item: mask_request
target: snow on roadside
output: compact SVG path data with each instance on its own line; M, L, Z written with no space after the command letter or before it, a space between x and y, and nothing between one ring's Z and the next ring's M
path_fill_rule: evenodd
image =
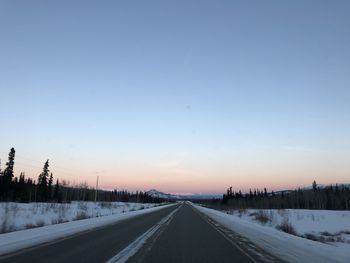
M136 216L153 212L173 205L175 204L167 204L169 205L164 205L146 209L141 209L136 211L132 211L100 217L98 217L81 220L52 225L30 229L22 230L8 233L0 234L0 255L10 253L21 249L38 245L81 232L104 226L110 224L119 222Z
M197 209L222 225L241 235L246 237L259 246L267 251L288 262L316 262L321 263L336 262L341 263L350 262L350 245L346 243L341 244L336 246L332 244L321 243L285 233L278 230L268 225L263 225L253 222L249 219L231 215L223 212L195 205ZM331 224L337 222L328 222Z
M82 202L62 203L22 203L6 202L0 203L0 233L3 233L44 226L89 218L97 217L116 214L143 209L150 208L160 204L117 202Z
M259 216L266 221L265 225L273 228L277 228L285 222L288 222L294 229L296 235L318 241L327 243L331 243L339 247L341 243L346 243L350 247L350 211L317 210L295 209L266 209L262 210L254 209L247 209L245 210L232 210L225 212L234 216L250 221L255 224L261 224L261 219L259 222Z

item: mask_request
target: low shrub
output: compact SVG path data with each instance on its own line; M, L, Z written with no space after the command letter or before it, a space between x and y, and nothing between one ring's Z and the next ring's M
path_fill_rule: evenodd
M29 223L25 225L25 229L29 229L34 228L37 226L30 223Z
M238 216L241 217L242 217L243 214L246 214L247 210L245 209L239 209L238 212Z
M99 205L101 208L111 209L113 206L114 205L110 202L100 202Z
M41 227L45 225L45 224L44 220L37 220L36 222L36 226L39 227Z
M86 212L82 211L81 211L77 212L77 213L74 219L73 219L74 221L79 220L85 219L89 218L89 217Z
M294 227L289 221L288 219L284 219L282 223L276 226L277 229L282 231L288 233L288 234L297 235Z
M266 211L262 210L260 210L253 216L255 216L255 220L261 222L263 224L265 224L270 221L270 219L269 215Z

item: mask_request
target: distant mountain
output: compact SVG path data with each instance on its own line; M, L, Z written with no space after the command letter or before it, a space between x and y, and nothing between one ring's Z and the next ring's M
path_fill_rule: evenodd
M179 199L179 196L165 193L159 191L155 189L152 189L146 192L147 195L148 193L148 195L156 198L171 199Z
M166 199L181 200L200 200L205 199L222 198L222 195L220 194L213 195L207 194L203 194L185 195L175 195L161 192L155 189L152 189L146 192L146 193L151 196L154 197Z
M183 195L177 195L166 193L161 192L155 189L153 189L146 192L150 196L159 198L177 200L193 200L214 199L220 199L224 196L221 194L203 194ZM287 189L285 190L281 190L273 192L278 195L283 193L285 194L290 193L296 190L297 189L293 190ZM324 189L325 187L329 187L330 185L317 184L318 189ZM337 183L338 187L350 187L350 184L338 184ZM309 187L304 187L300 189L302 190L311 190L313 186L307 186ZM334 188L336 184L332 184Z

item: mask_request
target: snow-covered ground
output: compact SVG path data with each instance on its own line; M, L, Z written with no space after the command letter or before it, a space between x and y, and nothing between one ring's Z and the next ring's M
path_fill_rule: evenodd
M293 234L306 238L326 243L335 243L335 245L341 245L338 243L345 243L349 244L349 250L350 248L350 211L313 210L297 209L288 209L278 210L276 209L266 210L248 209L246 210L232 210L225 212L232 215L251 222L255 224L262 224L272 228L275 228L281 230L281 226L288 224L296 232Z
M89 230L125 220L139 215L153 212L173 205L175 204L169 204L146 209L142 209L135 211L124 212L104 216L91 218L83 220L74 221L58 224L44 226L31 229L27 229L1 234L0 235L0 255L16 251L25 248L30 247L55 240L61 238L81 232Z
M283 210L252 210L223 212L195 205L195 207L222 225L249 239L256 244L280 258L289 262L346 262L350 262L350 211L298 210L287 209ZM296 235L289 234L279 230L280 226L286 224L293 227ZM265 224L255 218L260 216L265 217ZM321 240L315 241L301 237L302 236L308 236L310 238Z
M104 216L118 214L157 206L160 204L148 204L119 202L83 202L61 203L19 203L5 202L0 204L0 233L3 233L44 226L48 225L74 221L84 219Z

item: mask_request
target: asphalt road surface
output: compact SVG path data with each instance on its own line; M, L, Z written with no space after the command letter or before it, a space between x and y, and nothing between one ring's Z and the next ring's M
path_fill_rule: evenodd
M9 262L13 263L22 262L45 262L49 263L64 262L91 262L102 263L109 260L123 251L147 231L172 212L176 210L173 216L157 232L147 239L142 244L141 248L133 253L127 262L163 263L182 262L197 262L201 263L212 262L217 262L221 263L230 262L248 263L257 262L264 262L245 249L237 245L236 241L231 239L221 232L201 214L189 204L183 204L162 209L158 211L136 217L111 225L98 229L69 237L33 248L27 249L5 257L0 257L0 262Z
M185 204L177 211L172 220L157 239L147 246L147 245L128 261L131 262L158 263L163 262L169 263L182 262L191 262L210 263L214 262L223 263L229 262L246 263L256 262L250 255L233 245L224 235L219 232L197 212L194 208L189 205Z

